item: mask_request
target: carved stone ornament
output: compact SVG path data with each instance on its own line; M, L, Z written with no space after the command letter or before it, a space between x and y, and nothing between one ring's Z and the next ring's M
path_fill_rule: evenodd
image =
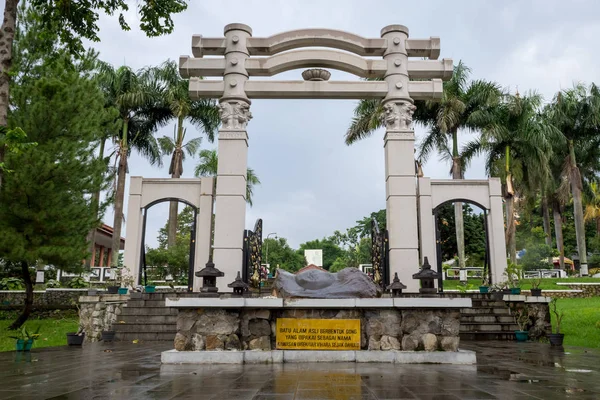
M397 102L389 102L384 105L384 120L387 130L413 130L412 117L416 107L409 102L403 101Z
M241 101L225 101L227 102L222 102L218 105L219 113L222 124L221 130L245 130L248 122L252 117L250 110L250 106L248 103Z

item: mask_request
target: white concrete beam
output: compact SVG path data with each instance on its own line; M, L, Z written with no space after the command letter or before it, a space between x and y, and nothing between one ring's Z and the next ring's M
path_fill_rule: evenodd
M256 81L250 80L245 83L245 91L248 98L255 99L306 99L310 98L327 99L361 99L384 98L388 91L388 84L384 81ZM222 96L224 91L224 82L215 80L202 80L193 77L190 81L189 91L191 99L210 98L218 98ZM416 100L435 100L441 98L443 91L442 81L438 79L430 81L409 81L409 95Z
M448 80L452 77L453 71L453 63L452 59L444 59L440 60L408 60L408 74L411 79L427 79L440 78L443 80Z

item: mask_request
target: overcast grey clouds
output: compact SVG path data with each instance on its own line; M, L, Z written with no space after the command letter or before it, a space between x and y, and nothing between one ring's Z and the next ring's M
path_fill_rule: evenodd
M185 13L175 16L175 33L164 37L148 39L136 27L129 32L121 31L116 17L103 17L100 22L100 43L93 44L103 60L116 65L126 64L136 69L191 53L192 34L214 37L223 35L223 26L237 21L250 25L256 38L294 29L316 27L340 29L368 37L379 37L380 28L390 24L402 24L409 27L411 37L441 36L441 57L464 61L473 71L473 77L497 81L500 85L523 92L532 89L538 90L548 100L561 88L571 86L574 81L600 82L599 64L600 6L597 1L394 1L314 0L292 1L203 1L193 0ZM350 120L355 102L326 100L257 100L252 103L251 110L254 117L248 126L249 142L249 166L255 169L263 184L255 189L254 207L248 209L246 225L249 229L259 217L264 219L264 233L277 232L295 246L305 241L329 235L336 229L344 230L365 215L385 207L385 197L382 131L350 147L344 144L343 137ZM168 163L161 169L150 166L135 154L130 161L130 176L168 177ZM148 244L156 244L156 230L165 224L168 213L167 207L156 206L149 215ZM424 167L425 176L447 179L450 166L433 157ZM484 178L483 164L480 159L472 164L466 174L467 178ZM192 177L195 160L188 158L184 166L184 177ZM277 79L300 79L300 71L288 71ZM334 72L332 79L358 79L347 74ZM131 11L128 16L131 26L137 25L137 16ZM200 135L195 129L188 126L188 137ZM171 135L173 129L170 125L158 134ZM112 226L112 212L107 212L105 221ZM417 126L417 141L425 133ZM205 140L203 147L216 147Z

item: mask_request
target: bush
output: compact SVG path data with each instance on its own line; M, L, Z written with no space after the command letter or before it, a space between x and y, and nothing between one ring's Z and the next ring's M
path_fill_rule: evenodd
M551 265L548 261L549 258L553 256L552 248L544 244L539 244L530 246L526 249L525 253L521 259L520 262L523 267L523 269L528 270L547 269L551 267Z
M59 282L55 280L51 279L46 282L46 287L49 288L58 288L61 286L60 282Z
M24 288L24 283L22 279L20 278L12 277L8 277L0 280L0 290L23 290Z
M75 277L70 280L69 285L70 288L84 288L88 287L88 282L86 282L84 278L79 276L80 277Z

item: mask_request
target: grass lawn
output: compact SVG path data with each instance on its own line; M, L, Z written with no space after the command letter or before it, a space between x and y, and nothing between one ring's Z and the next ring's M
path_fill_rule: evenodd
M565 333L564 342L565 345L579 346L593 348L600 348L600 297L595 297L591 298L558 299L557 304L558 311L563 311L565 315L561 323L561 333ZM552 313L552 318L553 332L555 332L555 317Z
M35 319L27 321L25 325L28 331L35 331L39 325L40 338L34 342L33 349L37 348L46 347L59 346L66 345L66 332L76 332L78 328L78 319L74 318L64 318L62 319ZM0 352L5 351L10 351L15 350L15 340L8 337L17 333L6 329L13 321L11 320L0 320Z
M571 288L565 285L557 285L558 282L573 283L582 283L589 282L600 283L600 278L580 277L574 277L572 278L545 278L541 280L540 288L550 290L567 290ZM446 280L444 283L444 289L448 289L450 290L455 289L459 286L460 282L459 280ZM533 279L524 279L520 281L520 289L526 290L530 289ZM481 279L469 279L468 284L473 286L469 289L477 290L481 283Z

